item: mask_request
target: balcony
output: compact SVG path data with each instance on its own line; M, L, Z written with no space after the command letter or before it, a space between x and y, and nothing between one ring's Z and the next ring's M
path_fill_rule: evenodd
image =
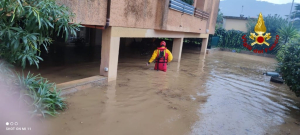
M169 8L175 10L186 14L193 15L194 13L194 6L190 5L189 4L184 2L180 0L170 0Z
M194 14L195 17L207 20L209 17L209 13L206 12L196 8L195 7Z
M193 6L180 0L170 0L169 8L189 15L195 15L193 16L199 18L203 20L203 19L208 20L209 16L209 13L206 12L197 8L196 8Z

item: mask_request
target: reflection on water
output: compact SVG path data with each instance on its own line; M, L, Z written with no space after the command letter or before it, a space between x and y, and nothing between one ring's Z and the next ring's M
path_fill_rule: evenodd
M172 62L169 67L167 72L159 72L153 70L153 63L150 68L145 66L145 62L149 58L120 58L118 70L118 79L107 86L97 87L79 92L67 97L71 105L67 111L57 118L47 120L45 126L49 128L49 133L54 134L97 134L120 135L126 134L135 135L143 134L156 135L170 134L174 135L197 134L251 134L255 135L260 134L295 134L300 133L298 123L300 118L299 105L299 99L294 96L285 85L276 84L269 81L270 77L261 75L264 71L273 71L276 62L274 59L248 55L225 52L218 52L204 56L199 54L184 50L182 57L181 63Z

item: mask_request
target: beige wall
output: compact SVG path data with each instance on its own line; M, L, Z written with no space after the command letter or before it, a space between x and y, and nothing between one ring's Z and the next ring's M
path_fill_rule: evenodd
M211 14L209 20L203 20L199 18L194 17L193 15L183 14L177 11L168 8L169 0L111 0L110 21L110 26L119 27L127 27L136 28L151 29L173 31L183 32L200 33L206 33L206 29L209 29L209 33L214 32L214 30L219 3L220 0L197 0L196 5L200 4L204 5L203 10ZM104 26L106 22L106 12L107 0L58 0L58 4L63 4L71 8L71 11L75 13L76 15L73 22L80 23L88 25L100 25Z
M210 16L209 20L208 24L209 23L208 27L209 31L208 33L210 34L214 34L215 33L216 19L217 21L218 12L220 1L221 0L213 0L211 12L210 10Z
M65 5L70 8L72 12L76 14L76 16L73 20L73 22L77 23L93 25L105 25L106 21L107 4L107 0L56 0L58 5Z
M197 33L205 33L206 31L207 24L207 20L203 20L199 18L187 14L183 14L177 11L170 9L169 12L167 22L167 29L165 30L174 31L190 32Z
M195 0L196 2L196 8L201 9L199 10L204 10L205 2L206 1L210 1L208 0Z
M247 25L247 20L233 19L224 19L223 24L223 28L227 30L233 30L231 29L235 30L239 30L245 32L247 32L247 27L246 23Z
M110 26L127 27L145 28L149 28L154 29L155 25L156 17L156 10L158 1L156 0L111 0L111 3ZM157 18L160 19L162 18Z

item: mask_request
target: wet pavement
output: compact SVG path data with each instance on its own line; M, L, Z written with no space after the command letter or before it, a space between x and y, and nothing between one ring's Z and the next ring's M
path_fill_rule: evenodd
M183 50L181 63L172 62L169 66L167 73L153 70L154 63L149 66L144 66L149 57L121 57L119 61L117 81L112 82L105 86L97 87L77 92L66 97L69 105L68 109L56 118L50 118L42 122L46 132L45 135L78 135L82 134L87 135L181 135L202 135L211 134L234 135L249 134L253 135L272 134L300 134L300 100L290 91L286 85L277 84L270 82L270 77L262 75L263 72L275 70L276 62L274 59L270 58L227 52L217 52L211 53L205 56L198 54L199 51ZM87 71L87 68L82 68L82 72Z

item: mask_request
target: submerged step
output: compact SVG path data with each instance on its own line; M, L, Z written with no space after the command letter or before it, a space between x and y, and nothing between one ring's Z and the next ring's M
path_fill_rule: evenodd
M94 77L83 78L85 79L76 80L59 84L57 84L57 88L61 90L61 95L65 95L73 93L80 90L86 89L97 86L106 84L107 82L107 77L99 76L92 76Z

